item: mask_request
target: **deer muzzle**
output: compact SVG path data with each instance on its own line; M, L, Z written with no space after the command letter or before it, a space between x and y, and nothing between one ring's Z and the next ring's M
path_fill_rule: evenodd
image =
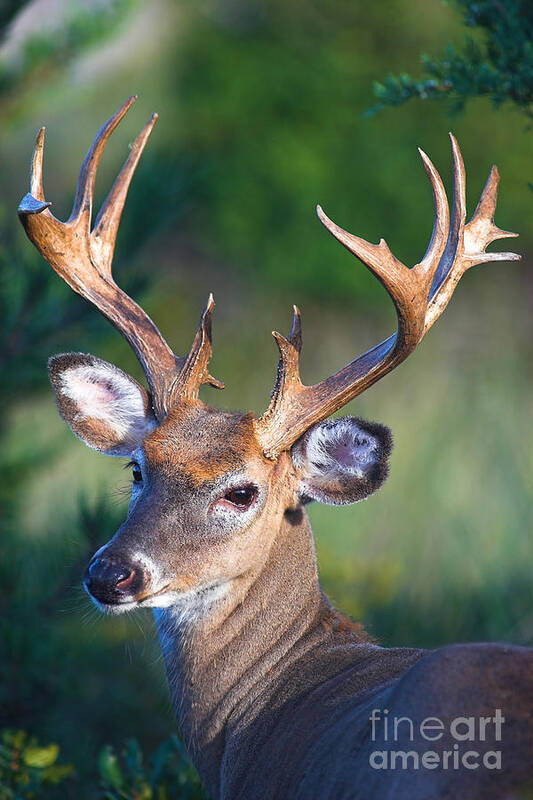
M91 598L101 605L112 606L133 603L137 595L141 592L147 581L143 568L139 565L116 560L112 557L103 555L94 557L87 568L84 579L84 586Z

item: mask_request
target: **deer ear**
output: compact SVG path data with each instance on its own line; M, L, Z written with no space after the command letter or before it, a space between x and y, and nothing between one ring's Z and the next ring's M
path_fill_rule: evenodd
M294 445L291 452L293 462L300 477L300 495L302 502L317 501L328 504L345 504L354 503L367 497L380 488L388 474L388 458L392 449L392 434L386 426L353 417L345 417L325 421L310 428Z
M48 363L49 377L54 390L60 415L67 423L75 434L90 447L109 455L128 456L141 444L145 437L157 424L151 409L148 393L140 384L114 365L90 355L78 353L68 353L52 357Z

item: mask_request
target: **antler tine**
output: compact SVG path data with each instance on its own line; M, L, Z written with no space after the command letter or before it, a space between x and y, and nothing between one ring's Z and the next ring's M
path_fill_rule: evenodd
M30 191L35 200L40 202L44 202L44 197L42 173L45 133L45 129L43 126L39 132L36 141L32 158L30 174Z
M94 251L99 264L99 270L109 278L111 275L111 267L119 225L130 184L146 144L159 115L154 113L136 138L121 171L114 183L98 214L91 236L91 247Z
M451 223L448 238L444 252L436 270L430 291L433 296L446 277L452 266L461 255L464 249L463 242L466 214L466 183L464 162L455 137L450 133L453 168L453 194Z
M511 252L486 253L485 249L491 242L501 238L517 237L517 234L499 229L494 223L499 177L497 167L493 166L473 216L469 223L465 225L466 213L466 184L464 163L457 141L451 132L450 138L454 171L454 195L451 227L447 245L431 286L424 328L424 335L439 317L446 307L461 276L472 266L493 261L513 261L520 260L521 256Z
M385 240L381 239L377 245L372 244L363 239L348 232L332 221L325 213L319 204L316 209L319 219L332 235L347 249L361 260L379 280L387 290L397 308L402 305L403 300L402 283L407 267L392 254Z
M426 252L419 266L420 270L425 273L434 271L440 260L446 248L450 227L450 223L448 201L442 180L432 161L422 149L417 148L431 185L434 204L434 223L431 238Z
M213 306L212 298L202 318L201 335L197 335L191 353L186 357L176 357L149 316L126 294L117 286L112 277L111 265L118 228L130 182L157 117L153 115L136 139L122 169L100 211L92 234L90 230L95 174L107 140L134 102L133 95L100 129L82 165L73 210L67 222L61 222L54 217L44 199L42 180L42 165L44 141L44 128L38 135L32 160L29 192L22 200L19 207L19 216L29 238L58 274L75 291L98 308L101 312L125 337L138 357L148 380L155 415L160 421L165 417L172 402L176 402L178 386L186 396L197 397L199 384L207 381L222 386L207 373L207 364L211 354L210 331L210 318ZM192 365L188 373L191 381L180 377L181 370Z
M271 332L276 341L279 351L279 359L275 385L272 391L270 405L261 418L264 422L274 419L278 416L283 416L281 405L294 403L294 397L302 387L299 371L299 358L302 346L301 316L299 308L294 304L292 325L288 338L276 331Z
M398 331L325 380L312 386L305 386L300 382L296 348L286 339L275 333L281 355L277 379L270 406L263 416L256 421L256 429L267 457L274 458L290 446L312 425L325 419L393 369L411 353L446 307L458 281L466 269L474 264L495 260L516 260L521 257L513 253L484 253L485 247L495 239L517 235L497 228L493 221L498 180L496 167L492 170L472 220L466 226L465 171L462 157L456 139L451 135L454 186L451 223L446 194L439 174L426 154L420 151L421 158L432 187L435 210L435 218L431 239L423 260L410 269L395 258L382 238L377 246L349 233L332 222L318 206L318 216L329 232L362 261L382 283L394 302L398 317Z
M224 389L224 383L212 377L207 369L212 353L211 317L215 306L213 295L210 294L205 308L202 314L200 324L188 356L180 366L180 371L170 389L170 406L179 398L187 398L193 400L198 398L200 386L207 383L215 388Z
M97 170L106 145L111 135L138 97L133 95L107 120L98 132L81 166L73 207L68 222L76 225L83 224L90 228L93 201L94 187Z
M485 253L484 248L493 241L502 238L515 238L519 235L513 232L502 230L494 224L494 216L496 207L498 187L500 178L498 168L494 165L490 172L477 207L471 220L465 227L465 251L469 254L468 258L474 259L476 249L486 260L512 260L517 257L512 253Z

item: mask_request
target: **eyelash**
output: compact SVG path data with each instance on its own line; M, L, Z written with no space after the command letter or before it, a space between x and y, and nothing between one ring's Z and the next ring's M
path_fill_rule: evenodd
M142 483L143 481L142 471L137 461L130 461L125 465L125 469L132 469L133 483L136 484ZM138 474L138 479L136 476L136 471Z

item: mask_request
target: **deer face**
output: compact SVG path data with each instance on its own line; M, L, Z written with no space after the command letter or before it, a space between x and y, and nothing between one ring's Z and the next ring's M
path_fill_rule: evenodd
M237 601L264 563L285 515L292 517L302 504L314 499L329 503L356 502L377 489L385 479L391 443L388 428L352 418L333 420L315 426L289 450L274 460L266 458L257 436L253 415L215 411L197 400L185 400L170 410L160 425L155 422L145 390L121 370L91 356L70 353L50 360L50 374L61 415L84 443L107 454L129 457L132 470L132 492L128 517L111 541L99 550L88 565L84 587L99 606L108 611L123 611L139 605L162 607L177 604L183 612L197 616L228 595Z

